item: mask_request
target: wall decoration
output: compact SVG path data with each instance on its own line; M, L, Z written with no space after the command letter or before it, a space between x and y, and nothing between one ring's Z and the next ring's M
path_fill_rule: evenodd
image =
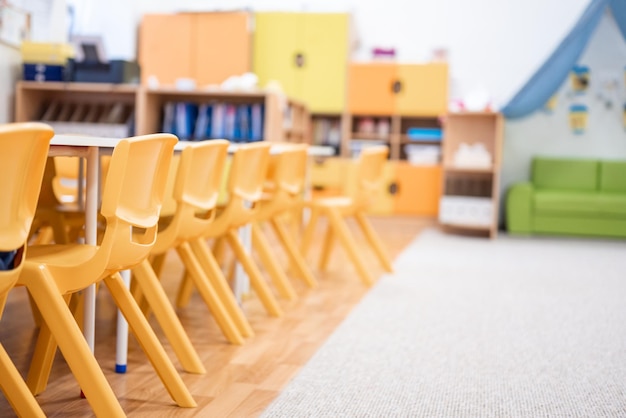
M558 96L559 95L555 94L544 104L543 109L544 113L551 114L552 114L556 107L558 103Z
M583 134L586 128L588 116L588 109L586 105L582 104L572 104L570 107L569 117L570 125L571 129L574 134Z
M0 0L0 42L18 49L23 40L27 40L30 38L31 26L31 17L29 13L24 10L15 7L5 0Z
M570 79L572 91L577 94L583 94L587 91L589 84L589 80L590 76L589 71L589 67L585 66L580 66L578 65L573 67L572 71L570 73Z

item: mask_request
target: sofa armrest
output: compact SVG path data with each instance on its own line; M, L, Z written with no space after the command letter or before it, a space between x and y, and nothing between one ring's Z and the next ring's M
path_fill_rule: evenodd
M528 182L514 184L508 191L506 203L506 216L507 230L512 233L521 234L531 234L532 198L534 188L532 184Z

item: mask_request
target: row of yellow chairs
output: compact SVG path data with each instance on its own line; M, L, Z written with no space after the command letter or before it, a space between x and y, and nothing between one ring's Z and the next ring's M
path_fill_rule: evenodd
M43 179L54 179L53 167L46 163L48 144L54 132L46 125L31 123L0 126L0 152L3 174L0 185L12 198L0 203L0 251L21 250L13 269L0 272L0 314L9 290L16 285L26 286L41 317L39 334L26 385L0 345L0 386L18 415L43 416L32 395L45 390L57 344L97 416L124 416L123 411L81 334L69 304L72 295L94 283L104 282L174 401L181 407L192 407L196 404L144 316L152 311L185 371L204 374L205 370L157 277L165 254L173 248L182 261L187 273L181 283L177 300L179 307L187 303L193 290L197 289L229 343L240 344L254 333L207 242L211 238L226 241L250 278L250 283L269 315L280 316L283 312L261 271L238 237L237 229L251 224L253 245L281 297L292 299L298 297L282 267L277 263L259 222L267 222L272 226L295 272L310 288L318 284L301 251L310 247L317 219L324 214L330 218L322 257L327 259L335 236L341 241L365 284L372 284L374 280L366 269L362 257L342 217L354 215L385 269L391 271L391 265L374 231L363 216L387 156L386 146L364 151L360 159L361 180L355 196L336 199L320 199L307 203L312 213L301 249L282 221L282 216L302 209L307 157L307 146L289 146L271 157L269 143L242 145L233 155L227 182L228 202L220 208L218 201L229 145L228 141L214 140L190 145L172 159L176 138L168 133L131 138L120 141L111 156L102 196L101 215L104 228L98 246L71 243L71 232L82 222L80 211L57 210L62 204L49 188L40 188ZM56 244L25 247L30 227L41 233L51 226ZM131 294L122 281L118 271L132 269L134 279Z

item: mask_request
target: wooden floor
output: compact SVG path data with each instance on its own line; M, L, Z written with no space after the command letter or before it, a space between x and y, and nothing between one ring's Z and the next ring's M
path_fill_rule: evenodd
M326 273L315 271L320 283L317 289L309 290L295 278L294 282L300 298L293 302L280 301L286 313L282 318L269 318L253 295L244 302L244 309L256 334L242 346L234 346L227 343L199 297L195 295L190 305L177 312L207 370L207 375L194 375L183 372L157 326L151 321L197 403L198 408L186 409L175 406L136 341L131 337L129 351L128 373L115 374L115 310L106 289L100 291L97 298L96 356L123 408L130 417L254 417L259 415L289 381L312 356L368 290L360 281L340 248L336 246ZM19 288L12 291L0 326L0 340L22 374L26 373L36 336L36 332L24 290ZM72 417L94 416L87 401L79 398L79 388L61 355L57 354L49 386L37 399L47 416ZM372 218L372 223L383 239L392 258L396 257L403 249L423 229L434 225L434 221L429 219L405 217ZM175 254L169 254L163 276L164 285L172 299L180 279L182 267ZM15 416L5 398L0 394L0 417ZM368 266L379 275L383 273L373 257L367 257ZM317 260L313 252L310 261Z

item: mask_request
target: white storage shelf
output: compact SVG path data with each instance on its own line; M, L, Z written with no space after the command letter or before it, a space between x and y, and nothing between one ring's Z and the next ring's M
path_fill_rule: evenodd
M439 221L443 224L454 226L485 227L486 228L492 226L494 218L494 207L492 199L488 197L450 196L442 196L440 200Z

